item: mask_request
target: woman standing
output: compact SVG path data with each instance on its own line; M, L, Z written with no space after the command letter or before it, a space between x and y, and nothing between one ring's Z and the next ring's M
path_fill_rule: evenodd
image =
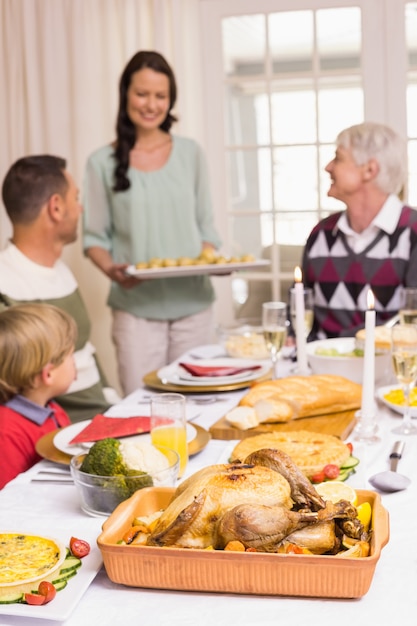
M116 141L94 152L88 159L84 184L84 248L87 255L112 281L108 301L113 316L112 335L116 348L120 381L126 395L141 386L145 374L174 360L189 349L205 342L212 325L212 306L214 291L208 276L182 277L141 281L126 275L124 270L129 264L148 261L154 258L198 257L204 248L218 248L221 242L214 228L208 180L204 156L196 141L170 134L171 125L177 120L171 112L176 100L176 82L172 69L161 55L152 51L139 51L127 64L120 78Z

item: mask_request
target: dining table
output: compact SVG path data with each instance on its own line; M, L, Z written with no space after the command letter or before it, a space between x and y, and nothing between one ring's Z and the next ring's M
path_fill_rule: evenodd
M67 626L111 626L121 624L148 626L237 626L278 625L305 626L311 622L323 625L349 626L367 624L414 626L417 616L417 436L400 437L391 432L402 416L378 401L378 429L379 441L372 443L357 442L353 431L348 437L360 462L346 482L356 489L373 490L369 478L375 473L388 469L390 452L397 439L405 440L405 449L397 470L412 480L407 489L393 493L381 493L382 504L389 514L389 541L382 550L369 590L359 599L320 598L178 591L130 587L114 583L107 576L96 541L107 518L89 516L81 510L75 486L71 481L68 467L44 458L29 470L16 477L0 491L0 529L29 531L68 540L73 536L90 541L91 549L78 573L48 606L0 605L0 626L51 626L58 623ZM236 405L248 389L244 388L200 393L186 392L186 407L188 420L206 431ZM230 453L237 441L210 438L202 449L191 457L181 481L205 466L227 462ZM130 407L142 415L149 414L149 397L161 390L143 386L111 408L109 415L128 414ZM281 376L292 375L295 365L289 358L279 362L278 371ZM319 566L313 575L321 577ZM195 351L184 357L198 356Z

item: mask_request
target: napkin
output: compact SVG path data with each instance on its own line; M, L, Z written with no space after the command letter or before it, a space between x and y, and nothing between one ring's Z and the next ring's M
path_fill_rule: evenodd
M114 438L145 433L150 432L150 416L134 416L125 418L109 417L99 414L94 417L92 421L69 442L71 444L101 440L109 437Z
M198 377L223 377L235 375L242 373L254 371L262 367L259 365L242 367L230 366L203 366L181 362L179 365L192 375Z

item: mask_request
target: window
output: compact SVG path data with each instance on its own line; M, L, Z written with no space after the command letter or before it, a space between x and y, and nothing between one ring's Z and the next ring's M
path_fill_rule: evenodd
M409 59L407 96L410 173L409 196L417 201L417 81L417 3L392 0L259 0L255 3L245 0L202 0L208 110L217 111L223 123L220 129L209 128L209 158L213 176L215 202L223 208L221 218L226 248L233 254L248 252L272 259L268 272L230 278L227 297L221 297L225 317L258 316L262 300L287 298L287 291L293 279L294 264L300 264L302 248L311 229L319 219L344 206L327 196L329 178L323 168L333 156L335 137L343 128L367 119L388 123L403 132L406 108L405 95L395 98L390 94L389 69L384 67L384 59L392 59L392 75L402 67L393 61L401 57L406 37ZM398 18L395 24L402 24L406 34L397 39L391 30L385 42L382 33L384 20L389 22L393 14ZM256 288L257 302L253 302L252 292ZM389 53L396 41L396 53Z

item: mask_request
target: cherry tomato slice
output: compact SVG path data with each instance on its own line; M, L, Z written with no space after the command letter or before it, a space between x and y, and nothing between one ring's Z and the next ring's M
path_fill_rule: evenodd
M311 482L314 483L320 483L324 481L325 480L325 476L324 471L319 471L321 472L318 472L314 475L311 478Z
M57 592L55 587L51 582L47 581L43 581L38 585L38 590L39 594L45 597L45 603L49 602L55 598Z
M24 596L25 602L30 605L42 605L46 603L46 599L44 595L39 594L25 593Z
M324 474L327 479L335 479L338 477L340 473L340 469L337 465L333 464L327 464L323 469Z
M70 550L73 555L78 558L82 558L90 553L90 546L88 542L71 536L70 543Z

